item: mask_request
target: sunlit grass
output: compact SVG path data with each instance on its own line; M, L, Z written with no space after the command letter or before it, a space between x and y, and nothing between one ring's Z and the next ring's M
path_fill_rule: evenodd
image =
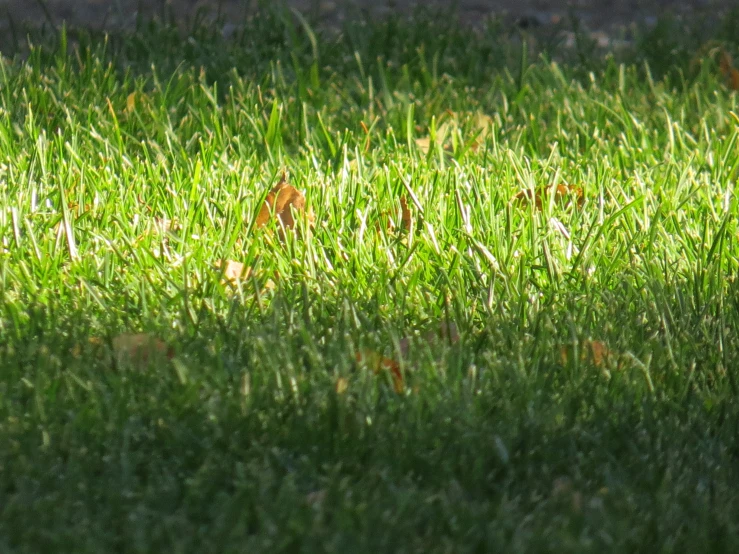
M274 10L248 25L236 41L223 41L213 29L197 27L184 42L174 28L150 26L131 37L93 38L61 32L59 40L2 63L0 86L0 291L0 551L195 551L529 551L701 549L732 551L737 542L736 454L737 270L736 182L739 171L739 96L728 88L715 59L660 65L660 36L652 34L622 60L564 51L533 53L495 24L470 41L468 31L431 19L348 24L342 34L316 32L305 22ZM259 230L253 223L266 195L283 174L304 194L315 223L301 219L282 241L274 225ZM122 334L143 332L167 342L173 357L129 368L99 351ZM361 348L400 362L407 389L402 393L355 362ZM582 204L542 194L542 209L513 197L560 183L582 189ZM222 282L222 261L242 261L253 273L235 288ZM606 365L562 350L586 350L588 340L606 344L613 357ZM424 338L451 321L461 333L456 345ZM413 215L409 230L400 227L402 197Z

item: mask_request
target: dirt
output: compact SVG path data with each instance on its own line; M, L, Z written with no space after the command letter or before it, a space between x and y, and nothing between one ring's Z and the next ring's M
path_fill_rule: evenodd
M571 14L576 15L583 25L592 31L606 32L633 22L648 23L667 13L687 18L704 15L715 16L730 7L738 5L736 0L470 0L445 1L419 2L424 6L434 5L446 7L456 4L461 21L473 25L491 16L498 16L527 25L539 26L557 22ZM225 26L237 24L240 19L259 8L256 0L0 0L0 32L9 29L12 23L17 29L28 25L36 27L51 23L58 28L64 20L69 27L83 27L99 29L124 29L133 27L139 14L156 17L168 9L183 21L200 11L211 14L220 13ZM329 25L335 25L345 18L363 14L410 13L420 3L407 0L360 0L348 1L310 0L286 0L287 4Z

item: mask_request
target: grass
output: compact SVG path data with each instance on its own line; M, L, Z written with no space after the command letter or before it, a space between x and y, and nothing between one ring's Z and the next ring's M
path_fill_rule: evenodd
M683 32L669 19L641 36L634 51L603 57L582 49L535 52L494 21L474 38L445 17L348 23L341 34L318 31L287 13L267 10L232 41L224 41L213 26L194 25L185 41L171 25L143 24L133 35L104 37L64 30L0 65L0 291L0 549L4 552L654 552L735 552L739 544L739 457L737 255L738 93L727 88L716 61L699 47L711 37L735 54L730 18L710 35ZM273 224L262 230L253 225L262 201L284 170L316 218L280 240ZM174 355L136 364L110 353L121 334L146 332L165 342ZM396 394L389 379L355 362L364 348L400 362L407 390ZM541 207L511 200L517 192L566 182L582 189L582 206L544 194ZM238 260L254 270L235 290L222 282L221 260ZM461 333L457 344L423 339L447 321ZM401 216L401 197L408 199L413 222L406 232L383 223ZM608 347L609 361L562 350L587 351L592 340Z

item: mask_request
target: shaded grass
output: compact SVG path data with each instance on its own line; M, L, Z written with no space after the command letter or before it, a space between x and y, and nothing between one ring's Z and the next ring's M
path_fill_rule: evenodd
M322 34L274 10L248 26L237 42L224 42L208 27L196 28L184 44L173 28L153 26L125 39L78 38L74 49L63 30L57 44L34 48L26 60L3 61L0 89L0 210L2 314L0 321L0 546L7 551L446 551L733 550L736 545L737 367L736 245L737 101L711 59L696 67L644 64L641 55L661 59L644 45L626 62L593 56L587 68L572 64L567 54L535 58L494 24L472 42L458 27L431 19L349 24L342 35ZM284 169L306 196L317 222L282 241L252 225L262 200ZM175 347L176 359L138 372L111 366L88 339L151 331ZM396 358L402 336L415 344L403 366L409 391L397 396L385 380L356 367L357 348L371 348ZM519 190L570 182L583 189L583 207L546 202L541 211L509 201ZM603 368L577 357L563 364L559 349L586 339L604 341L620 360ZM254 269L254 277L232 294L213 265L220 259L237 259ZM399 214L401 197L413 193L414 222L407 234L374 226L382 213ZM448 319L460 327L460 343L425 345L420 333ZM335 392L340 375L350 382L344 395ZM277 290L262 287L277 272ZM448 138L433 141L446 121ZM415 141L431 136L427 153ZM663 54L658 37L646 43Z

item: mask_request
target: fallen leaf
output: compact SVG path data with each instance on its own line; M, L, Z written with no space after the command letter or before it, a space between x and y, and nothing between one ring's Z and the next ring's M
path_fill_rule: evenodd
M385 357L372 349L362 349L356 355L356 362L372 370L376 375L386 371L390 373L395 391L399 394L403 393L406 387L399 363L392 359ZM421 340L429 344L433 344L443 340L452 344L459 341L459 333L456 325L452 322L443 322L440 326L421 335ZM404 359L408 357L411 341L410 337L404 337L399 342L400 356ZM336 386L339 393L339 381Z
M153 361L166 359L171 360L174 356L174 350L160 339L148 333L123 333L113 338L110 344L112 357L119 364L141 366L147 365ZM97 337L92 337L87 340L90 345L99 349L105 346L105 342Z
M553 481L552 487L551 496L555 497L559 497L568 495L572 493L573 489L573 484L570 478L566 477L558 477Z
M401 208L400 221L400 229L407 232L410 231L412 220L412 215L405 196L401 196L400 201ZM395 222L396 221L386 210L380 213L375 225L377 233L380 233L384 227L390 232L394 232L397 226Z
M82 353L82 348L80 344L76 343L70 348L69 352L72 357L76 359L80 358Z
M583 494L575 489L572 480L567 477L558 477L553 483L550 495L551 497L559 502L569 503L573 511L578 513L582 511L583 503Z
M405 386L403 376L398 363L391 359L384 357L380 354L370 349L363 349L356 353L356 360L358 364L365 366L377 374L388 371L392 378L394 389L398 394L402 394L405 390Z
M279 279L279 274L276 270L274 273L274 280L272 279L267 279L267 280L264 284L263 291L262 289L262 294L263 294L268 291L273 291L277 288L277 284L276 283Z
M422 137L415 139L415 143L417 147L424 155L428 154L430 147L430 137Z
M542 210L544 205L548 200L549 191L553 189L554 198L555 202L560 203L565 202L569 204L570 200L573 196L579 208L584 204L584 198L582 188L573 185L565 184L557 184L556 186L542 187L538 188L534 191L527 189L522 190L513 196L512 201L525 206L533 199L536 209Z
M262 228L269 222L273 212L278 220L282 229L292 229L295 225L294 214L300 213L305 211L305 198L302 193L292 186L288 184L284 175L282 180L269 192L257 216L255 223L257 228ZM313 215L309 212L307 215L309 222L313 223ZM281 238L283 238L283 233L281 230Z
M348 390L349 384L348 380L344 377L340 377L336 380L335 387L336 394L340 395L344 393Z
M607 368L615 357L604 342L596 340L584 340L579 344L580 361L589 363L598 368ZM560 347L560 362L564 365L568 365L573 358L573 345L564 345Z
M305 499L307 504L317 507L321 505L325 500L328 492L324 489L311 492L307 494Z
M436 144L441 146L444 151L448 153L454 152L460 146L476 152L482 144L483 145L494 127L492 118L481 111L473 112L464 112L458 113L447 109L439 118L434 139ZM415 143L420 152L427 155L431 148L431 138L427 136L415 139Z
M722 47L719 51L719 68L721 72L724 76L728 76L730 71L733 66L733 62L730 54L724 50Z
M238 283L248 278L252 272L251 268L244 265L243 263L231 260L228 260L224 262L219 261L215 264L218 269L223 268L223 279L225 281L233 286L238 286Z
M725 49L721 48L719 52L719 68L724 78L727 82L729 87L733 90L739 90L739 71L733 65L733 61L731 56Z
M250 267L240 262L232 260L223 261L219 260L215 262L214 267L219 270L222 278L222 284L228 286L231 292L237 291L240 284L246 282L249 278L254 278L255 292L257 296L265 294L276 289L280 277L279 272L275 271L271 279L263 274L256 272Z
M729 79L729 85L732 90L739 90L739 70L735 68L731 68Z
M176 218L172 219L165 217L160 218L155 218L153 222L155 231L159 234L163 235L180 232L182 228L179 222Z
M493 127L494 127L492 118L486 114L479 111L472 115L472 132L474 133L473 142L471 146L472 151L477 151L485 142L488 137L492 132Z
M406 231L410 231L412 222L412 215L407 203L405 196L400 196L401 212L401 225L402 229Z
M126 112L130 114L131 113L135 110L136 104L136 94L137 93L133 92L127 96L126 103Z

